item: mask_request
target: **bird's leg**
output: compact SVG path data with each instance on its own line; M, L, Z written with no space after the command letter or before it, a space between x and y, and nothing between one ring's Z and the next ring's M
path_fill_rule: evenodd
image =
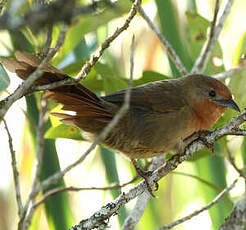
M195 140L201 140L205 146L209 149L211 149L212 152L214 152L214 144L209 143L206 139L205 136L211 133L213 131L207 130L200 130L196 132L195 132L189 136L184 139L184 142L185 144L189 144Z
M145 181L147 188L149 192L152 197L156 197L155 196L152 191L152 189L149 182L149 177L152 175L153 171L146 171L141 168L137 163L136 160L132 159L131 160L131 161L138 175L142 177ZM159 186L157 182L155 182L155 191L157 191Z

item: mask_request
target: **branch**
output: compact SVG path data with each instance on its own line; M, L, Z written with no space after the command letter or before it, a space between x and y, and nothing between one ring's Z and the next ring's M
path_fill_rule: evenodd
M4 7L7 2L7 0L2 0L0 4L0 15L1 15Z
M47 63L55 54L64 42L66 32L68 28L67 26L63 26L63 27L60 32L59 37L56 44L54 48L50 50L47 56L43 59L41 63L37 68L15 91L15 92L0 102L0 121L1 121L10 107L14 102L20 98L25 95L25 94L36 80L40 77L42 76L43 70Z
M138 175L131 180L125 183L121 184L117 184L109 186L101 187L72 187L74 186L66 187L60 187L50 190L43 195L38 201L33 204L33 208L36 208L41 204L47 199L52 196L57 194L58 193L64 192L66 191L77 192L89 190L101 190L105 191L106 190L119 189L124 187L134 182L138 179Z
M216 0L215 10L214 15L213 22L212 20L210 34L208 39L204 44L204 45L201 50L201 52L194 65L191 71L191 73L196 73L203 72L206 67L208 61L211 55L213 49L219 36L222 29L224 25L225 21L227 17L230 12L231 7L234 0L228 0L228 1L222 14L217 25L216 26L217 13L218 15L219 0Z
M236 204L230 215L226 218L225 222L220 228L220 230L245 230L246 222L246 199L244 198L236 203Z
M244 177L245 182L246 180L246 176L244 172L236 166L234 159L230 150L226 144L227 155L228 153L228 159L231 164L233 167L238 173L243 179Z
M243 63L227 71L217 74L212 77L214 77L219 80L223 81L224 80L231 77L232 76L243 71L244 69L245 71L246 65L246 61L243 62Z
M16 158L14 149L13 148L12 138L9 130L7 124L7 123L3 118L3 120L8 137L9 141L9 147L11 155L12 163L11 161L13 174L14 179L15 191L16 198L18 210L18 214L20 217L23 211L23 208L21 196L20 186L19 175Z
M136 14L137 12L137 6L138 8L141 4L141 0L135 0L129 13L127 18L122 26L116 29L116 31L102 43L99 49L95 54L91 56L90 60L84 65L80 72L75 78L76 80L80 80L85 78L91 70L92 67L96 64L98 60L102 55L105 49L107 49L110 45L122 32L128 28L130 23Z
M126 193L122 193L118 198L104 206L87 219L82 220L79 224L69 230L75 230L84 229L89 230L106 224L110 217L117 214L118 209L147 190L146 186L145 181L141 181L140 183L131 189ZM200 140L196 140L189 144L186 148L184 153L174 155L168 160L160 167L154 171L152 175L149 179L149 184L153 187L155 183L172 171L176 169L181 163L191 157L197 151L206 146ZM246 110L244 112L232 120L222 127L215 130L203 138L208 143L214 143L218 139L226 135L246 135L246 132L238 128L240 125L246 121Z
M200 209L195 211L188 215L172 223L162 227L157 230L167 230L172 228L182 223L187 221L196 216L200 214L200 213L209 209L221 200L224 196L225 195L234 187L237 182L239 178L236 178L230 186L226 188L220 193L207 205Z
M50 49L53 38L52 36L53 34L52 35L53 31L53 26L51 25L49 25L47 29L46 41L44 47L42 49L42 55L45 57L48 53Z
M182 62L177 54L171 45L159 30L157 27L150 19L144 11L142 7L139 4L138 11L139 13L147 23L149 26L157 36L158 37L160 41L166 49L168 54L175 64L178 69L182 75L187 75L188 73Z
M44 4L36 2L30 10L22 16L17 15L12 12L11 8L3 14L0 20L0 30L10 30L14 31L19 30L26 26L31 27L34 31L38 32L42 28L46 26L52 25L56 23L61 22L70 24L73 19L78 16L81 15L96 13L100 9L102 9L108 5L110 8L112 4L107 1L98 1L100 2L93 1L92 3L82 7L76 7L76 0L70 0L69 4L67 4L67 0L61 0L57 1L52 1L48 4ZM2 2L7 1L3 0ZM56 13L59 12L59 14Z

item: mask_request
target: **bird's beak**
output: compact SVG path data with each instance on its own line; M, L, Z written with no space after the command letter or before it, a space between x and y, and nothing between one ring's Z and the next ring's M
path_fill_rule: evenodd
M233 99L227 99L229 100L223 99L219 99L221 100L217 100L218 103L224 106L228 107L237 111L240 112L240 108L239 107Z

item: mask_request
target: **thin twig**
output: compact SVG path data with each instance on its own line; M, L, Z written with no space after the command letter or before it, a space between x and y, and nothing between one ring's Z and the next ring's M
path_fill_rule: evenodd
M50 190L43 195L38 201L33 204L33 208L36 208L41 204L47 199L51 197L52 196L65 191L76 192L92 190L103 190L103 191L107 190L118 189L122 188L136 181L139 177L137 176L131 180L125 183L121 184L117 184L109 186L101 187L75 187L71 186L67 187L60 187Z
M12 137L8 128L7 122L6 122L4 118L3 120L8 137L9 143L9 147L11 155L11 162L13 175L14 179L15 191L16 198L18 210L18 215L21 216L23 209L21 194L20 185L19 177L19 173L17 165L17 162L15 154L14 147L13 149Z
M15 92L0 102L0 121L1 121L10 107L13 103L24 95L28 91L31 86L38 78L42 76L43 70L47 63L55 54L64 42L66 32L68 28L67 26L63 26L61 30L56 44L54 48L50 50L46 57L45 57L37 68L24 82L24 83L19 86L15 91Z
M220 1L216 0L216 2L214 16L211 26L210 34L208 39L205 43L201 50L201 52L194 65L191 71L191 73L198 73L203 72L206 67L208 61L211 55L213 49L219 36L222 29L224 25L226 19L230 11L232 4L234 0L228 0L228 1L222 14L217 25L216 26L216 21L218 12L219 2Z
M184 75L188 74L188 73L182 62L177 54L171 45L159 30L157 27L151 20L144 11L140 4L138 10L139 13L147 23L157 36L158 37L160 41L166 49L168 54L175 64L178 69L182 75Z
M85 78L91 70L92 67L96 64L98 60L102 55L105 49L107 49L114 40L124 31L128 28L130 23L136 14L137 13L137 9L141 4L141 0L135 0L129 13L127 18L122 26L116 29L115 32L102 43L99 49L96 53L92 55L90 59L83 67L79 73L75 78L76 80L80 80Z
M244 172L236 166L234 159L234 157L233 157L231 152L227 145L226 146L226 147L228 158L229 161L234 168L239 174L243 179L244 177L244 180L246 180L246 176Z
M199 181L199 182L204 184L216 191L219 192L223 191L221 190L223 189L218 186L198 176L191 174L182 172L178 172L174 171L173 173L172 171L172 174L177 175L185 176L196 180Z
M43 56L45 57L48 53L50 49L52 41L52 37L53 27L52 25L49 25L47 29L47 36L45 44L42 51L42 56Z
M246 61L244 64L237 66L227 71L217 74L212 77L214 77L219 80L221 80L221 81L231 77L232 76L236 74L241 72L246 69Z
M188 215L172 223L162 227L157 230L165 230L173 228L173 227L178 225L189 220L195 216L199 215L200 213L209 209L221 200L224 196L225 195L234 187L237 182L239 178L236 178L230 186L226 188L220 193L207 205L200 209L195 211Z
M122 225L122 230L129 230L134 229L136 224L140 219L150 198L150 194L147 190L147 192L142 194L139 196L135 206L128 216L124 222L123 227ZM134 61L135 43L134 37L133 35L131 47L130 62L130 78L131 80L133 75Z

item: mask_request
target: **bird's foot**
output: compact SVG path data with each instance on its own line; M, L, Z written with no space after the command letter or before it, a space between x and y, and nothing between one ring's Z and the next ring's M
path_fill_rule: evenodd
M136 170L137 174L143 178L146 184L148 191L152 197L156 197L153 193L152 187L151 186L149 182L149 179L153 172L154 171L146 171L141 168L137 163L136 161L132 159L133 160L131 160ZM155 186L154 191L157 191L159 187L158 183L155 180Z
M201 141L202 141L203 144L214 153L214 145L213 143L209 143L205 137L206 135L207 137L207 135L212 133L212 131L208 130L201 130L197 132L198 134L198 135L197 139Z
M196 132L195 132L186 138L184 140L185 143L188 144L196 140L200 140L209 150L210 148L213 153L214 151L214 145L213 143L209 143L206 139L205 136L206 136L212 132L213 131L207 130L200 130Z

